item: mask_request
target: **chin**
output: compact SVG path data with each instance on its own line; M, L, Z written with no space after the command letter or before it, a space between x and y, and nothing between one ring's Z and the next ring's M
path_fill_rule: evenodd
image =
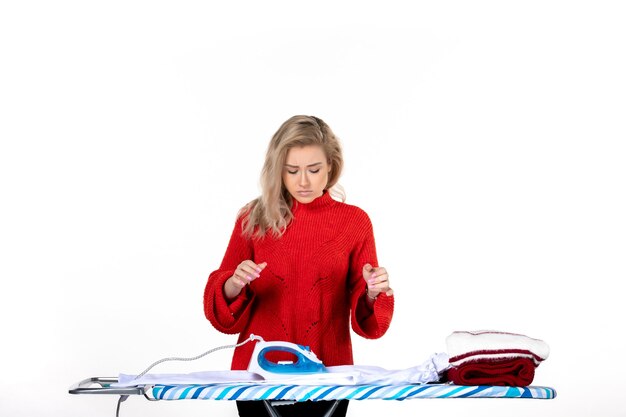
M316 198L314 197L294 197L294 199L298 202L302 204L306 204L311 202Z

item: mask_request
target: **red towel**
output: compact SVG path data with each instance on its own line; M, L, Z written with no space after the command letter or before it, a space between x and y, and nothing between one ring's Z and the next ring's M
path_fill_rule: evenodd
M466 362L458 366L452 366L447 372L448 380L457 385L485 385L508 386L527 386L531 384L533 380L536 367L532 359L522 357L499 360L486 360Z

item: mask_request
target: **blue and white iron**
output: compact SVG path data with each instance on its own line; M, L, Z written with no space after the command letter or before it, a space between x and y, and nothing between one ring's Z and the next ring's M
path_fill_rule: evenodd
M309 346L305 346L283 341L272 341L266 342L262 337L255 335L251 335L249 339L257 341L248 366L248 371L259 375L266 380L284 379L293 376L328 372L323 364L311 350ZM296 357L296 361L284 361L274 362L267 359L266 354L274 351L278 351L291 353Z

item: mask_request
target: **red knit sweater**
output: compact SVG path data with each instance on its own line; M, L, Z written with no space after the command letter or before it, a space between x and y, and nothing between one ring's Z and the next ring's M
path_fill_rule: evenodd
M308 204L295 203L292 210L294 217L282 237L275 239L269 233L262 239L247 239L242 236L242 218L237 220L220 268L210 274L204 293L205 315L217 330L230 334L239 333L239 342L245 340L251 333L262 336L266 341L281 340L309 346L326 366L354 364L350 335L350 322L354 332L363 337L373 339L381 337L388 329L393 315L394 299L381 293L372 308L367 305L362 268L367 263L378 266L371 222L366 213L357 207L336 201L327 193ZM257 263L267 262L267 266L256 280L246 287L236 299L227 301L223 292L224 284L239 264L248 258ZM234 371L247 369L254 343L248 343L235 350L231 366ZM290 358L270 357L273 361Z

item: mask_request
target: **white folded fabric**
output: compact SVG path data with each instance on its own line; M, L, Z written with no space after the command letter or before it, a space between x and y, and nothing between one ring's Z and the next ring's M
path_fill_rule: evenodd
M450 365L457 366L468 361L495 360L526 357L533 360L536 365L548 358L550 351L549 347L544 341L519 334L488 330L479 331L455 331L446 338L447 353L449 357Z

